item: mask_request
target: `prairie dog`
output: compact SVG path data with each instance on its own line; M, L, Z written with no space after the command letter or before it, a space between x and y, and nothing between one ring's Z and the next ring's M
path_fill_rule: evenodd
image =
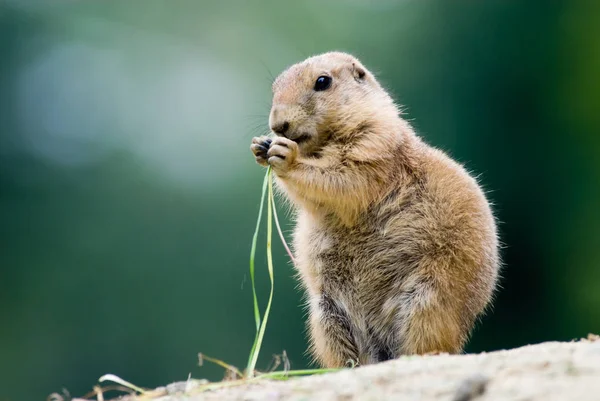
M488 202L475 179L445 154L423 142L401 115L393 100L357 58L341 52L330 52L309 58L288 68L273 83L273 103L268 122L273 135L253 138L251 148L258 164L272 166L278 188L294 203L296 223L293 244L297 269L308 298L309 315L310 353L324 367L340 367L349 363L370 364L409 354L460 353L475 323L490 302L496 285L499 267L498 244L495 221Z

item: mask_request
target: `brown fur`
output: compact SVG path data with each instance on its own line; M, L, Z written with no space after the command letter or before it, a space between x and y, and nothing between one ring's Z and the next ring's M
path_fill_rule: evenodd
M495 222L486 198L475 180L459 165L442 152L425 144L402 117L392 99L358 60L348 54L332 52L310 58L289 68L278 77L273 86L273 106L270 117L271 128L287 120L290 129L274 139L254 138L251 148L260 164L272 166L279 187L296 206L297 218L293 244L297 267L308 296L311 353L325 367L341 367L351 360L365 365L405 354L440 352L457 353L461 351L477 318L490 302L496 283L499 264ZM331 88L321 91L313 90L316 79L323 74L332 78Z

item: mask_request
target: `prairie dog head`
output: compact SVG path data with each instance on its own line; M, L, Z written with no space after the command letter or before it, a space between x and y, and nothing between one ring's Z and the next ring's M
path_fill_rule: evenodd
M398 116L398 111L392 100L382 88L371 73L362 65L358 59L348 54L339 52L331 52L312 57L290 67L278 76L273 85L273 101L269 119L269 127L275 134L286 137L298 143L301 153L308 154L316 151L333 138L342 140L365 128L373 121L381 120L381 116L389 116L395 120Z

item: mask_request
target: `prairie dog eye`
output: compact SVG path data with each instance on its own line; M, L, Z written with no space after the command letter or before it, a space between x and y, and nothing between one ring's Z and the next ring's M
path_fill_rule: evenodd
M327 76L321 76L319 77L318 77L315 83L314 88L315 91L322 91L328 89L331 85L332 81L331 77Z

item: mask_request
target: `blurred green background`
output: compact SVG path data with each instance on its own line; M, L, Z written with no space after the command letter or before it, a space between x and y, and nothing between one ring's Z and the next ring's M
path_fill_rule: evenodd
M477 174L494 202L503 242L504 278L493 309L477 328L467 350L475 353L548 340L570 340L600 329L600 2L552 2L306 1L130 1L4 0L0 6L0 401L40 400L64 387L77 397L89 391L103 373L115 373L141 386L153 387L192 376L220 379L222 368L196 366L198 351L244 367L254 334L248 258L264 170L255 165L248 148L252 137L266 132L271 79L287 66L315 53L336 49L353 52L376 74L406 111L419 133L430 143L445 150ZM273 354L286 350L293 368L306 367L303 300L282 247L276 243L276 297L259 366L266 369ZM265 302L268 287L262 242L259 254L259 293Z

